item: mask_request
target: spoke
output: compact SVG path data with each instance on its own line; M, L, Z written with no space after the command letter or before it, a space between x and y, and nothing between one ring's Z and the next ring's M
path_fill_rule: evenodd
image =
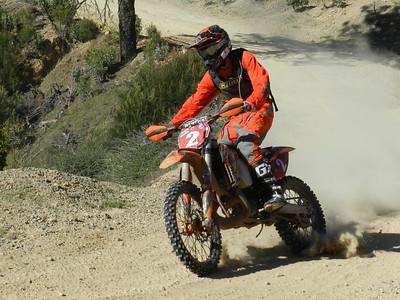
M311 238L313 230L314 218L310 217L307 222L303 219L304 222L288 221L292 232L298 236L303 239L307 239ZM312 208L309 204L306 198L302 195L291 189L286 189L284 192L284 199L289 203L301 206L305 206L310 212L313 212ZM303 228L302 226L308 226Z
M286 198L285 196L285 200L298 200L302 198L299 197L290 197Z
M197 257L197 251L198 253L197 247L196 238L194 235L193 240L193 245L194 249L195 257Z
M185 245L186 247L187 241L190 237L188 234L186 237L185 235L185 240L184 238L183 242Z
M181 194L178 198L176 204L176 219L178 224L182 224L183 226L187 226L189 221L194 229L192 234L185 233L185 229L180 232L181 237L184 245L188 251L193 257L199 261L206 261L208 258L211 252L212 235L209 236L204 234L199 233L197 228L201 222L203 218L203 214L202 209L198 202L188 194ZM188 197L187 199L184 197Z
M190 235L187 240L187 244L185 245L188 249L189 251L190 249L190 252L193 247L192 237Z
M207 251L208 252L204 247L204 244L201 242L200 241L200 245L205 255L206 258L208 255Z

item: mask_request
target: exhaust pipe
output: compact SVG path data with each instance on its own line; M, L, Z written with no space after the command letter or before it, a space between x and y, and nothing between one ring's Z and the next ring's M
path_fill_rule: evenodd
M289 204L286 204L276 212L279 214L292 214L290 215L306 214L304 215L310 214L310 213L306 206L292 204L288 203Z
M222 230L230 229L239 227L243 226L245 220L246 220L253 214L257 211L255 207L247 200L245 196L241 191L237 191L236 197L235 197L228 203L227 208L233 208L238 205L241 207L233 210L234 215L230 217L222 217L216 213L214 217L215 220Z

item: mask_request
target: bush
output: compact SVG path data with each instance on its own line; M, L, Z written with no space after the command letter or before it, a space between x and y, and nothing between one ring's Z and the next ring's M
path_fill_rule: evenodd
M7 154L10 147L9 138L9 129L8 125L3 123L4 124L0 124L0 170L1 170L5 167L6 163Z
M107 155L106 164L106 173L102 179L128 185L133 185L140 184L149 179L151 179L149 175L155 170L157 170L160 162L175 145L173 141L168 141L161 143L156 143L150 142L142 133L121 141L119 145Z
M295 11L299 10L309 5L309 0L286 0L288 5L292 6Z
M116 111L114 118L113 134L119 137L125 137L135 130L140 130L144 125L155 122L159 122L172 115L182 103L195 89L197 84L204 72L203 62L194 51L178 52L166 63L162 65L156 65L151 59L142 65L135 78L133 85L120 95L120 104Z
M28 70L27 64L24 64L22 52L23 49L35 36L34 32L31 25L32 19L24 10L14 15L10 15L0 9L0 86L7 90L8 93L13 93L24 85L24 78L26 77Z
M53 148L50 152L49 159L50 157L49 166L47 166L62 171L81 176L96 177L103 173L104 169L104 161L106 153L105 146L97 144L93 142L87 142L79 145L74 145L63 148Z
M10 117L14 111L15 107L15 105L14 101L16 97L12 96L9 96L7 90L5 89L0 85L0 124L2 124L6 122Z
M73 23L73 21L78 9L81 5L79 1L73 0L36 0L35 2L40 6L55 28L58 34L63 38L68 38L69 32Z
M81 42L86 42L90 40L94 39L98 36L99 32L99 28L95 22L89 19L83 19L75 22L71 29L71 34L73 38Z
M88 51L84 58L90 69L92 74L95 78L95 79L100 81L104 80L111 67L115 62L115 57L116 53L114 48L108 47L110 48L99 48L93 49Z
M17 98L17 96L9 96L6 90L0 86L0 170L4 168L6 164L6 159L8 151L10 148L10 119L14 114Z
M135 23L135 27L136 37L138 38L142 30L142 20L138 15L134 15L136 16Z
M158 30L154 25L150 25L146 30L148 38L147 42L146 43L144 51L146 58L151 59L162 60L165 58L168 53L169 48L167 43L164 42L161 37L161 33Z

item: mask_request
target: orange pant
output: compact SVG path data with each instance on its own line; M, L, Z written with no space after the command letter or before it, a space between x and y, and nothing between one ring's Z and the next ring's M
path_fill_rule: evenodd
M267 103L257 111L246 112L230 118L230 120L224 125L219 134L217 143L235 146L247 160L251 166L252 165L263 157L261 151L260 144L272 125L274 114L271 103Z

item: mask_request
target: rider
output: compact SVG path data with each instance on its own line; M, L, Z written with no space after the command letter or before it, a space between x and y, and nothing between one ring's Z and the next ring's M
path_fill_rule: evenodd
M264 159L260 145L272 124L274 115L274 103L270 88L269 75L265 68L260 64L252 53L241 48L232 50L231 41L226 31L217 25L213 25L202 30L198 33L193 44L188 48L195 48L203 60L208 70L203 77L198 85L196 92L189 97L178 112L169 123L176 128L186 120L197 116L219 93L228 98L244 98L244 108L242 113L233 117L225 124L218 137L218 143L224 145L235 146L247 160L250 165L255 169L257 176L272 187L273 195L265 204L264 208L268 211L276 210L284 205L281 187L277 183L272 173L270 163Z

